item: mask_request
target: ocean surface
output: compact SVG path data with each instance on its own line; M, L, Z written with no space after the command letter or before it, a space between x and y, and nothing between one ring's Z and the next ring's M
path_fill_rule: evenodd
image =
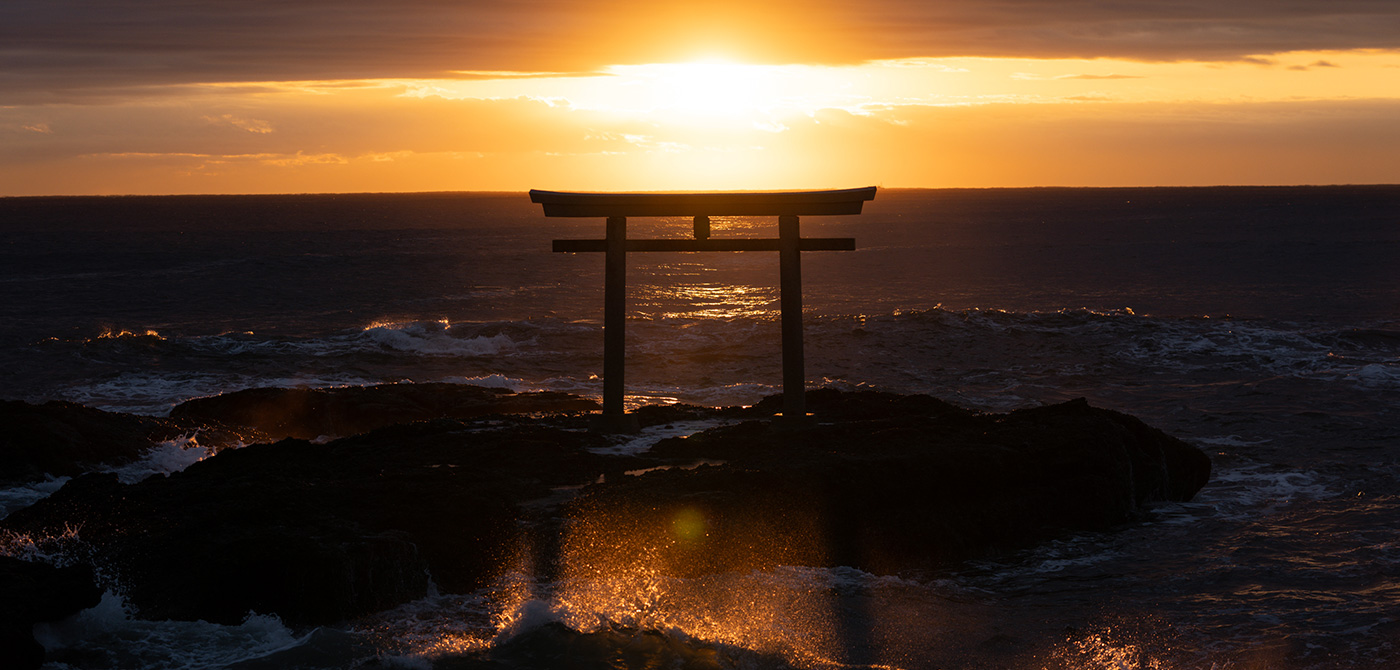
M1190 503L1160 505L1146 520L1110 533L1074 535L1020 554L936 574L882 575L800 567L689 580L639 580L629 605L564 598L578 585L543 584L464 595L439 595L336 628L296 631L261 613L239 626L144 620L112 591L102 606L40 632L57 668L156 668L429 667L443 652L489 651L529 668L530 648L559 644L560 636L593 634L598 649L645 648L655 667L1144 668L1387 668L1400 666L1400 186L1092 189L882 190L860 216L803 218L804 237L855 237L857 251L802 254L808 385L930 394L976 410L1003 411L1078 398L1132 415L1204 449L1215 461L1212 482ZM602 238L603 220L546 219L525 194L445 194L0 198L0 397L33 401L64 399L108 410L160 416L185 399L258 386L327 386L440 381L601 395L602 256L550 253L552 238ZM628 272L628 402L750 405L781 385L776 253L631 254ZM205 455L196 443L170 443L122 473L129 480L181 468ZM714 237L776 237L775 219L715 218ZM632 237L685 237L688 219L633 219ZM58 480L0 492L0 515L30 503L63 484ZM748 595L744 608L722 607L735 592Z

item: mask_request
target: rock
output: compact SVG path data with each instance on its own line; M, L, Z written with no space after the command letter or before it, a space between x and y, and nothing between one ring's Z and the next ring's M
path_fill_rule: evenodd
M256 388L187 401L172 409L171 418L211 421L254 428L276 438L289 437L304 439L356 435L389 425L435 419L462 419L494 414L517 414L583 412L599 409L596 402L568 394L552 392L516 393L501 389L443 383L426 383L314 389Z
M35 623L59 621L80 611L95 606L100 602L103 591L95 584L91 570L81 566L57 567L0 555L0 658L5 659L5 668L39 668L44 660L46 650L34 639L32 630Z
M320 444L294 439L222 452L179 473L124 486L111 475L79 476L49 498L0 521L0 530L48 536L81 519L81 538L97 562L116 575L142 616L238 623L250 611L279 615L290 625L321 625L378 611L425 595L428 576L446 593L463 593L486 587L509 570L531 570L545 584L560 577L606 584L629 575L691 575L788 565L851 566L879 574L942 567L973 557L1021 548L1068 532L1106 530L1142 517L1156 501L1188 500L1209 479L1210 461L1203 453L1130 417L1079 401L1003 414L976 414L926 396L821 391L809 393L809 407L824 422L801 430L778 430L766 421L748 421L658 443L645 458L598 456L613 438L577 430L581 418L495 416L489 419L420 421ZM769 414L775 401L713 413L736 419ZM654 419L705 418L704 412L686 408L655 414Z
M633 461L591 455L584 447L607 445L600 436L525 423L513 427L443 420L397 426L321 445L295 439L225 451L177 473L124 486L112 475L88 475L71 480L55 494L0 521L0 528L37 535L52 534L67 521L82 520L81 539L124 586L126 599L146 618L240 623L250 611L279 615L288 625L321 625L375 612L424 596L430 575L445 592L468 592L488 584L517 546L524 503L551 495L553 486L585 482L610 468L609 459L635 468Z
M138 459L157 442L198 434L203 444L216 448L261 437L250 431L232 430L215 422L195 421L175 421L128 414L107 412L72 403L55 401L39 405L18 401L0 401L0 486L44 479L48 476L75 476L101 466L121 465Z
M70 476L79 474L96 464L115 464L133 461L151 447L150 433L161 428L159 420L129 415L113 414L71 403L51 402L38 406L19 401L0 401L0 479L9 482L33 481L49 475Z
M1203 452L1125 415L1088 406L1083 400L1002 415L977 415L929 398L868 393L841 394L813 393L809 403L816 416L839 419L801 431L775 431L765 423L749 422L657 444L651 453L681 462L721 461L723 465L653 471L592 486L567 511L573 520L561 562L613 570L644 555L663 573L682 575L765 568L777 565L851 566L878 573L942 567L991 553L1022 548L1069 531L1099 531L1140 518L1154 502L1188 500L1209 480L1210 462Z

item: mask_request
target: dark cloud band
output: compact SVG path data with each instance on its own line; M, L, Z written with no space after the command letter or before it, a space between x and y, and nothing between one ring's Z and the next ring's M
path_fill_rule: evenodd
M0 6L0 102L13 104L95 88L192 83L452 76L457 71L586 71L606 64L668 61L717 52L768 62L850 62L886 58L955 56L1114 57L1150 60L1222 60L1294 50L1400 48L1400 4L1392 0L1144 0L1109 3L1087 0L877 0L873 2L745 2L738 0L662 3L637 0L488 2L480 0L300 0L8 0Z

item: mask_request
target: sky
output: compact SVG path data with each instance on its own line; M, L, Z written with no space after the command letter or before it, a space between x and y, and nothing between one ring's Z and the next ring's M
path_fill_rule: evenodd
M5 0L0 5L0 195L573 190L709 190L883 187L966 187L1400 183L1400 3L1393 0L1074 0L662 1L241 0Z

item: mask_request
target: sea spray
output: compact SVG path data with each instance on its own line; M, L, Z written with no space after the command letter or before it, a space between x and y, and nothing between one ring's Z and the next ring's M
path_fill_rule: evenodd
M199 443L198 432L158 442L137 461L101 471L114 473L123 484L132 484L154 475L166 475L180 471L214 454L216 450ZM234 444L222 446L222 448L237 448L245 446L241 441Z

